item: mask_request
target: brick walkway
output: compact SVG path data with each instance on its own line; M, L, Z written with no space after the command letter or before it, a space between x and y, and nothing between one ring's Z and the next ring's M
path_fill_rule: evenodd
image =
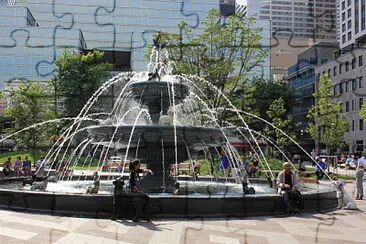
M339 210L327 213L304 214L298 217L288 217L284 218L274 217L262 217L239 219L195 219L153 220L149 222L135 223L126 220L117 221L53 216L23 213L11 211L0 211L0 243L56 243L60 244L83 243L154 243L158 244L189 243L222 243L229 244L252 243L360 243L366 243L366 236L365 232L366 224L366 200L356 202L360 210L353 211ZM350 194L354 191L355 186L353 182L345 185Z

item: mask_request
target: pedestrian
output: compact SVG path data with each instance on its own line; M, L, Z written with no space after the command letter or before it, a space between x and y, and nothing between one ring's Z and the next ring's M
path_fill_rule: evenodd
M220 159L220 163L219 168L221 172L221 175L225 177L227 177L229 172L230 165L230 161L229 158L224 151L222 151Z
M356 155L355 153L355 158L359 159L356 162L356 189L357 187L356 194L356 200L362 200L363 198L363 183L364 169L366 166L366 160L364 156L360 158L359 158L361 155L357 153Z
M194 168L194 174L197 175L195 176L200 175L200 165L201 165L199 161L200 160L195 159L197 160L194 160L193 164Z
M326 164L326 159L324 158L321 160L317 161L316 170L315 174L316 174L317 178L317 182L318 184L320 179L321 181L323 177L324 177L325 173L325 171L328 167L327 162Z

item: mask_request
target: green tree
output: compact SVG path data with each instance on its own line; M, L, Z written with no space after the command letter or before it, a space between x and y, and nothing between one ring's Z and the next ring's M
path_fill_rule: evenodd
M290 137L295 140L295 134L292 129L292 118L289 114L285 107L285 102L283 98L275 99L270 106L267 112L266 112L269 118L272 125L286 133ZM278 145L282 147L293 142L286 136L281 132L268 125L265 127L265 132L270 139Z
M240 101L241 103L239 107L243 110L247 111L260 117L268 121L272 121L267 112L270 108L270 107L276 100L281 98L284 102L284 107L285 113L283 117L289 116L295 103L294 90L287 83L283 82L277 82L270 80L257 79L246 86L246 93L243 99ZM262 122L252 118L248 117L247 119L251 128L255 130L260 131L267 126Z
M12 92L12 94L9 99L10 106L5 109L5 115L13 119L14 121L14 128L8 132L14 132L28 127L35 124L55 118L56 116L53 112L53 97L52 90L47 86L37 81L32 81L26 82L22 81L18 89ZM49 125L47 126L38 126L17 134L14 138L19 148L37 150L46 145L51 133Z
M360 115L362 119L366 120L366 104L365 102L362 106L362 107L359 114Z
M316 101L315 105L311 107L309 111L308 116L314 122L309 124L307 130L310 134L314 140L324 144L331 153L340 146L344 138L344 134L348 128L349 124L345 118L345 114L341 112L341 103L333 98L331 98L331 93L330 88L333 84L332 80L329 79L327 73L326 75L321 76L319 82L319 87L314 96Z
M112 70L113 64L103 63L102 60L104 53L100 51L93 51L86 54L79 54L71 50L65 50L64 54L56 59L55 63L57 67L56 70L56 74L52 81L55 89L56 95L62 102L64 107L63 116L66 117L75 117L78 115L82 108L91 96L110 75L107 70Z
M243 18L243 16L235 15L228 17L225 24L219 24L220 14L218 10L214 9L209 12L207 22L203 22L204 29L203 33L199 34L194 33L193 29L184 23L179 24L180 34L174 34L168 33L160 34L159 38L166 41L169 49L169 58L175 63L173 72L176 74L185 74L196 75L205 79L218 88L220 92L214 92L210 87L197 83L206 94L210 94L208 101L213 109L220 109L224 111L219 119L228 118L229 111L225 110L229 105L220 93L230 98L234 105L238 105L243 97L246 88L247 78L255 66L262 64L268 52L261 44L261 29L253 27L256 19L250 18Z

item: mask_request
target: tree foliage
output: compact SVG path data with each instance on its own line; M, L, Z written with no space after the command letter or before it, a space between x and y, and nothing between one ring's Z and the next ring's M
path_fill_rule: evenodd
M5 110L5 115L13 119L15 124L15 128L11 129L10 132L18 131L40 122L46 121L50 119L54 119L56 116L53 109L53 96L52 91L48 86L44 85L37 81L33 81L25 82L23 80L18 90L13 91L9 99L9 105ZM17 141L17 146L21 148L32 149L38 149L46 144L52 132L53 131L48 130L49 126L38 126L18 134L13 138Z
M359 114L360 115L362 119L366 120L366 104L365 102L362 106L362 107Z
M327 74L320 77L319 85L319 89L315 92L314 96L317 103L309 109L308 118L312 119L314 122L309 124L307 130L310 134L314 140L318 140L320 143L324 143L328 149L333 150L340 146L344 137L344 134L348 128L349 124L345 118L345 114L341 112L341 103L331 98L331 94L330 87L332 86L333 82L329 79Z
M283 101L283 106L286 113L284 116L288 116L291 112L295 102L294 90L287 83L270 80L257 79L249 84L247 86L244 99L242 99L241 104L241 110L246 110L266 120L270 121L271 119L267 112L272 104L277 100L281 98ZM259 130L265 126L262 122L257 122L253 126Z
M222 109L223 112L228 105L221 93L230 98L234 105L238 105L243 97L248 77L255 66L262 64L268 52L269 51L261 46L261 29L252 27L256 21L252 18L243 18L243 16L235 15L228 17L226 23L222 24L218 22L220 15L219 11L214 9L209 12L207 22L203 22L204 30L201 34L194 33L193 29L184 23L179 26L180 34L166 33L160 37L168 43L167 48L169 48L169 57L174 63L174 74L181 74L196 75L205 79L218 88L219 92L212 92L212 89L201 84L201 88L206 94L210 94L208 101L213 109ZM225 118L228 114L224 112L221 116Z
M292 118L289 114L285 107L285 100L281 97L272 102L267 112L266 112L270 120L271 124L280 130L274 128L270 126L266 126L265 131L267 135L272 141L278 145L283 146L290 144L292 141L280 131L281 130L284 131L290 137L295 141L295 134L292 130Z
M82 108L91 96L110 75L107 71L113 68L113 64L103 63L102 60L104 53L100 51L93 51L86 54L79 54L71 50L65 50L64 54L56 59L55 63L57 67L55 76L52 81L54 85L56 94L62 101L64 107L63 116L66 117L74 117L78 115Z

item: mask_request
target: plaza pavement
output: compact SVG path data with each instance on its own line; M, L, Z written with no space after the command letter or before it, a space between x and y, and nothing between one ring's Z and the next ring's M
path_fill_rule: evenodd
M150 222L135 223L128 220L114 221L103 219L95 219L53 216L0 210L0 243L33 243L37 244L50 243L64 244L81 243L154 243L159 244L222 243L229 244L254 243L366 243L366 200L357 201L359 209L354 211L346 210L337 210L325 213L305 213L297 217L275 217L267 216L261 217L222 219L154 219ZM353 193L355 189L355 182L350 182L345 185L348 192Z

